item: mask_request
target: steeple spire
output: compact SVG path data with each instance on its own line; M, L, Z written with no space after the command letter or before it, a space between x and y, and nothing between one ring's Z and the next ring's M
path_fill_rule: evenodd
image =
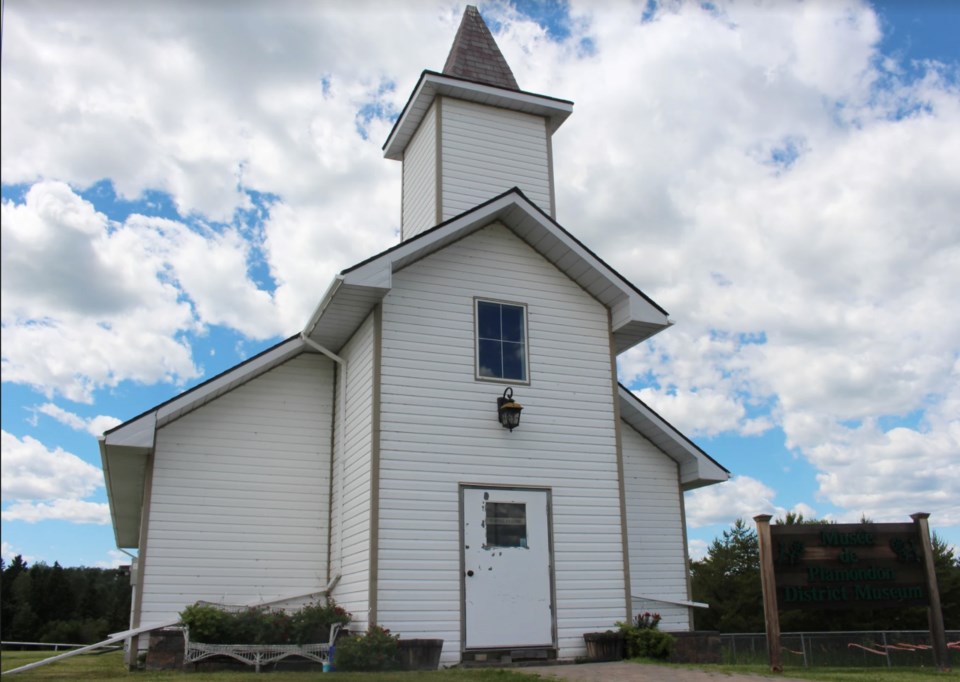
M519 87L508 64L499 49L491 33L482 18L476 6L468 5L466 9L443 70L443 74L497 87L519 91Z

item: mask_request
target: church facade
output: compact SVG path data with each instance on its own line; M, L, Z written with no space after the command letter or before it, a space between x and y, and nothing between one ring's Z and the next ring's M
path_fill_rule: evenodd
M556 222L551 138L574 108L569 101L522 91L475 7L467 8L443 72L424 71L383 148L385 157L403 163L401 242L338 274L302 331L246 362L104 433L100 445L117 545L138 550L131 626L163 623L197 600L236 604L270 603L291 606L327 595L353 614L355 630L378 623L405 638L443 638L442 666L502 651L567 660L584 654L583 633L608 629L640 610L659 611L663 630L692 628L683 491L724 481L730 473L617 382L616 356L670 326L667 313Z

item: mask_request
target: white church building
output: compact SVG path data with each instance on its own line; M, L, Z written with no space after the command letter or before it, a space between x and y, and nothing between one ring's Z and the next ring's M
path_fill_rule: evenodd
M569 660L585 654L583 633L608 629L640 610L659 611L663 630L686 631L693 627L683 492L726 480L730 473L617 381L617 356L670 326L667 313L557 222L551 138L572 112L572 102L521 90L476 8L468 6L442 72L424 71L384 145L384 157L402 163L402 230L400 243L345 269L334 279L302 331L210 380L108 431L99 440L117 546L137 550L131 626L172 621L185 606L200 600L233 604L272 602L302 603L326 594L353 614L353 630L377 623L406 638L443 638L442 666L505 650Z

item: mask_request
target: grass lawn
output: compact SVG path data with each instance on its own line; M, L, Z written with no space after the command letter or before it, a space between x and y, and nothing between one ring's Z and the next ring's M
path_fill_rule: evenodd
M265 672L260 676L254 676L253 670L236 672L231 671L203 673L159 672L128 672L124 665L121 652L80 655L10 677L11 682L42 680L50 681L97 680L127 680L131 682L251 682L262 679L266 682L304 682L317 678L317 672ZM784 673L785 677L827 682L914 682L928 680L960 680L960 671L942 674L930 669L906 668L787 668ZM543 678L517 670L454 670L429 672L355 673L336 673L333 679L348 682L415 682L422 679L431 682L534 682ZM5 671L52 656L55 652L19 651L3 651L0 663ZM733 665L685 666L678 667L708 670L721 675L743 673L776 679L765 666ZM652 665L647 662L638 661L636 665Z
M11 682L95 680L127 680L131 682L238 682L304 682L315 679L323 673L313 672L264 672L257 676L252 670L197 673L165 672L129 672L124 665L122 651L103 654L83 654L8 677ZM503 670L443 670L434 672L344 673L337 672L332 679L347 682L415 682L422 679L431 682L531 682L542 679L538 676ZM3 651L0 663L4 671L52 656L55 652L17 651Z

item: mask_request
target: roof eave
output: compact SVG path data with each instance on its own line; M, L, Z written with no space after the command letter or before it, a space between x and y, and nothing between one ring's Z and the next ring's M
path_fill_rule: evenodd
M549 134L554 133L572 112L573 102L524 91L509 89L463 79L430 71L424 71L383 146L385 159L402 160L404 150L436 97L445 96L540 116L547 120Z
M619 384L621 418L678 464L681 489L686 491L723 482L729 479L730 472L631 392L627 387Z

